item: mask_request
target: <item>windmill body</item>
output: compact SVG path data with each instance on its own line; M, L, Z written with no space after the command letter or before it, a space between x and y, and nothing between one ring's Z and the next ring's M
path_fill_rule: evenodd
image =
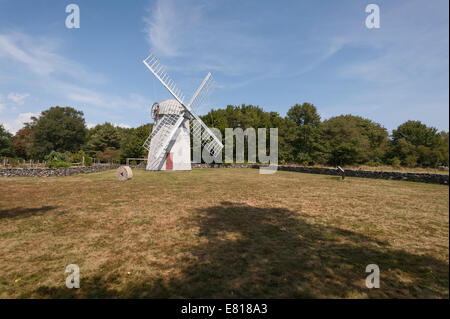
M152 133L159 129L159 132L151 139L149 147L147 166L147 170L155 171L156 170L191 170L190 141L190 133L189 118L184 116L184 110L180 103L173 99L171 100L167 100L154 104L152 113L154 120L154 124ZM160 157L159 161L154 159L154 154L157 154L158 150L164 142L164 136L173 129L173 126L167 124L172 117L177 117L182 115L184 119L181 124L176 130L165 152L165 156Z

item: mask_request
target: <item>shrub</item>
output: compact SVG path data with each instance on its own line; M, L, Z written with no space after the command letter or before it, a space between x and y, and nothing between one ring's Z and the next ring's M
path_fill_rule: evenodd
M46 167L54 168L61 167L70 167L72 163L68 162L68 158L67 154L54 151L50 152L46 157L45 155L46 163Z
M70 165L72 164L64 161L56 161L52 160L54 161L49 161L46 163L46 167L53 168L68 167L72 166Z
M405 162L404 160L406 166L412 168L417 166L417 156L413 155L408 155L407 157L406 155Z
M93 161L93 159L82 150L81 150L74 154L73 153L72 159L74 162L81 163L83 162L83 156L84 158L84 164L85 166L89 166L92 165Z
M379 160L369 160L371 161L367 162L367 165L373 167L378 167L382 165L382 162Z
M399 168L401 166L401 162L399 158L395 157L389 160L389 161L391 165L395 168Z

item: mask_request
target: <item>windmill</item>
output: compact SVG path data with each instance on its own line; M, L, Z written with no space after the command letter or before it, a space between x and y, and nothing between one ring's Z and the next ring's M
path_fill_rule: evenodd
M201 142L201 146L214 156L220 153L223 147L222 143L197 115L194 113L193 109L198 108L204 101L211 92L215 82L209 72L188 103L185 102L185 96L169 76L155 55L151 54L142 61L146 66L163 85L174 98L153 104L151 111L152 116L155 122L151 133L142 146L148 150L147 170L191 170L190 149L190 134Z

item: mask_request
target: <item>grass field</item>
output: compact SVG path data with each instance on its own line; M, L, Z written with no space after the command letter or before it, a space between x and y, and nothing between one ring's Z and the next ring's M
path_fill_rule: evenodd
M153 173L135 169L133 180L118 182L113 171L68 177L44 178L0 178L0 298L129 297L254 298L449 298L449 186L409 182L351 178L341 179L334 176L281 172L271 175L259 175L257 169L197 169L190 172L161 172ZM65 285L65 268L69 263L80 266L81 289L68 289ZM381 274L379 290L365 287L365 267L369 264L378 264Z

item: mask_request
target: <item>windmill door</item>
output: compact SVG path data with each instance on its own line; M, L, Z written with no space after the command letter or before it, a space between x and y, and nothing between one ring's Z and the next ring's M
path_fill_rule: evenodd
M173 170L173 157L172 159L173 154L171 153L167 153L166 160L166 170Z

